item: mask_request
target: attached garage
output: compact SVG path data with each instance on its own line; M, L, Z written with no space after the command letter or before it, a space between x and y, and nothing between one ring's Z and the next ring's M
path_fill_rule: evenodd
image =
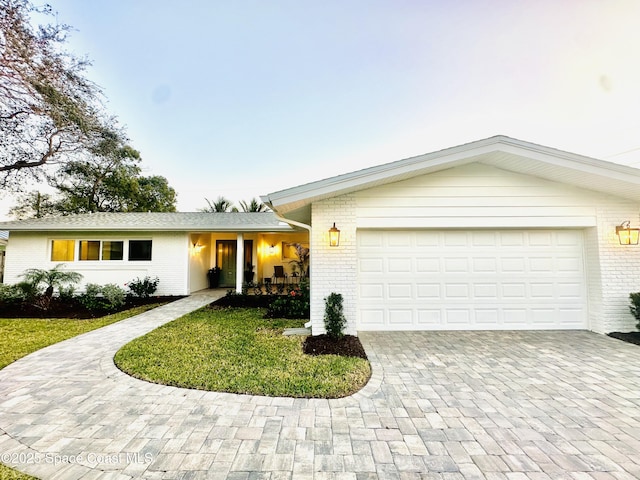
M269 194L262 199L280 216L293 224L310 227L311 321L313 335L324 333L325 298L332 292L343 294L347 334L365 330L545 330L586 329L602 333L634 330L637 323L629 311L629 293L640 291L640 245L622 245L615 229L624 222L640 230L640 170L502 136L498 136L446 149L376 166ZM328 230L334 226L341 231L339 246L329 245Z
M585 329L587 325L587 305L582 230L451 230L435 231L429 230L405 231L362 230L357 232L358 254L358 330L561 329Z

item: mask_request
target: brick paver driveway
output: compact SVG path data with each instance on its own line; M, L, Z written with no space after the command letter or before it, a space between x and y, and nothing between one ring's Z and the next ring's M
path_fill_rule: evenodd
M264 479L485 479L533 480L552 479L640 479L640 348L589 332L445 332L361 333L375 372L369 385L355 396L331 401L258 397L191 391L146 383L126 376L117 370L111 360L120 345L160 323L157 312L151 321L144 317L113 325L37 352L0 371L0 452L2 462L43 478L123 479L130 478L187 479L195 478Z

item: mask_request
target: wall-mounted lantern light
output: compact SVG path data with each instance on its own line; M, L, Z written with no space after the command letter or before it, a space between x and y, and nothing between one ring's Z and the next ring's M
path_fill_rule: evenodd
M616 234L618 237L620 245L638 245L640 237L640 227L631 227L630 221L625 221L620 225L616 226Z
M275 244L270 244L268 248L268 254L270 255L274 255L276 252L276 248Z
M204 245L194 242L193 245L193 249L195 253L199 253L203 248L204 250Z
M329 230L329 246L334 247L340 246L339 245L340 235L340 231L336 226L335 221L332 226Z

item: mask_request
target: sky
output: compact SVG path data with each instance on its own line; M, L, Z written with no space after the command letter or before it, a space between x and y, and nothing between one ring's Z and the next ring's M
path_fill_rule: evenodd
M57 21L74 27L66 49L93 62L86 75L104 90L108 110L125 126L133 147L141 152L144 175L163 175L178 192L178 211L195 211L221 195L237 202L324 178L497 135L503 135L604 160L640 167L640 2L636 0L322 0L223 1L219 0L48 0L57 14ZM0 218L5 215L11 199L0 200Z

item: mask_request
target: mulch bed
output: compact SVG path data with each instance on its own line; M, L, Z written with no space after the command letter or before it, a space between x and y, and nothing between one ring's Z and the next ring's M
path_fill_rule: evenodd
M167 302L171 302L184 297L180 296L156 296L147 298L134 298L128 299L122 307L115 311L89 311L81 305L75 302L61 302L54 298L48 310L44 310L33 305L29 304L7 305L0 305L0 318L61 318L84 319L95 318L136 307L153 303Z
M627 333L619 332L612 332L607 334L608 336L630 343L637 345L640 345L640 332L625 332Z
M345 335L339 339L334 339L323 333L324 335L308 336L303 345L303 350L305 354L314 355L336 355L361 358L367 360L367 355L358 337L350 335Z

